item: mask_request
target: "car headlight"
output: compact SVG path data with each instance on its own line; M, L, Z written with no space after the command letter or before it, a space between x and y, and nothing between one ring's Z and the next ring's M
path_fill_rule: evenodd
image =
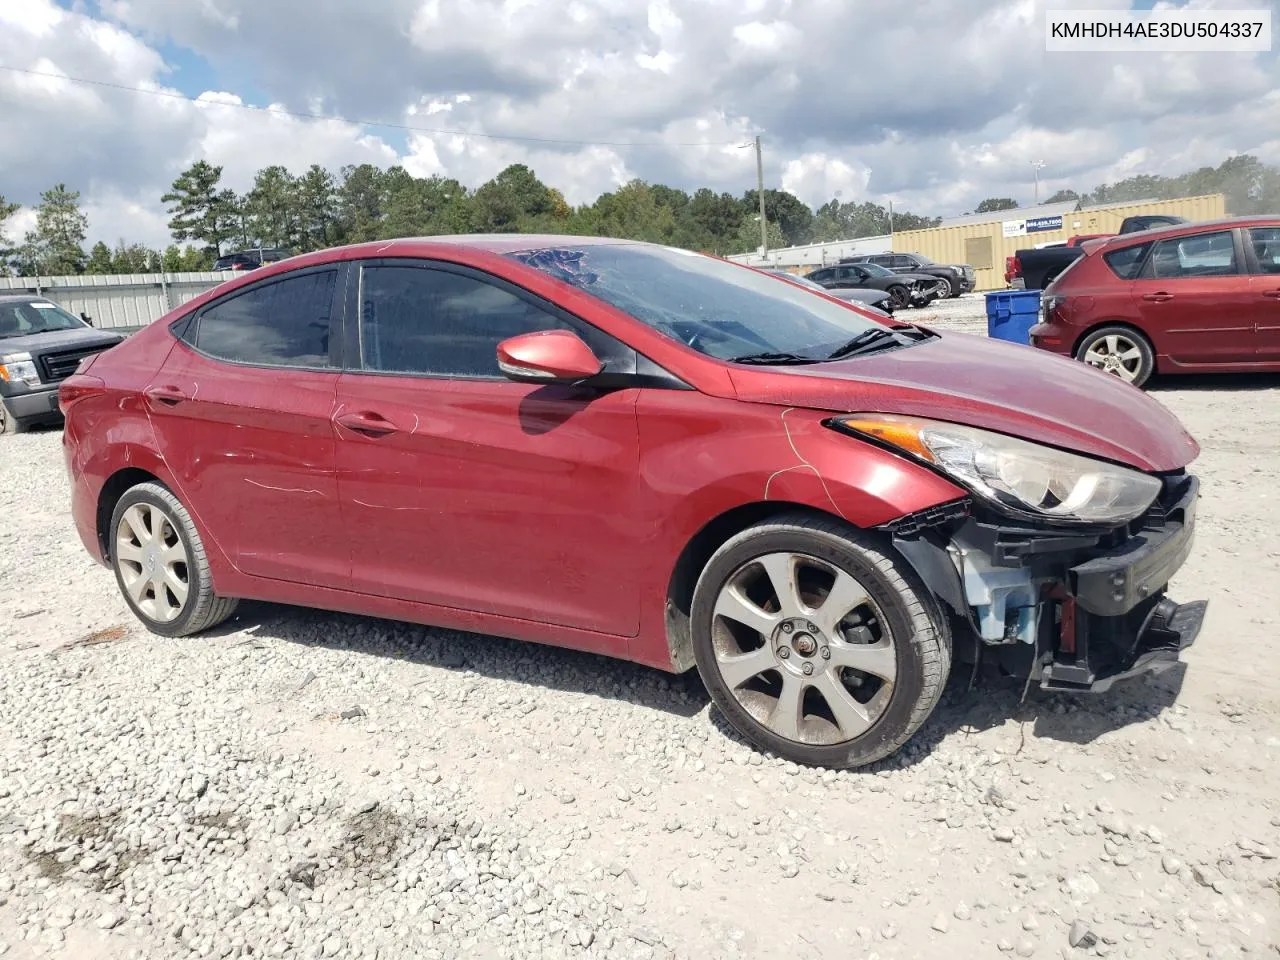
M31 386L37 385L39 381L38 372L30 354L25 352L0 355L0 379L13 383L21 382Z
M1162 489L1161 480L1141 472L993 432L940 421L884 415L855 415L834 421L845 429L877 440L934 466L985 500L1006 512L1070 523L1120 525L1144 513Z

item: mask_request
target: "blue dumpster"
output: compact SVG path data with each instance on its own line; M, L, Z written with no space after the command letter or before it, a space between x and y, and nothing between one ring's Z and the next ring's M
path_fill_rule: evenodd
M989 292L985 295L989 337L1022 344L1029 344L1029 329L1038 322L1040 306L1041 290L1012 290Z

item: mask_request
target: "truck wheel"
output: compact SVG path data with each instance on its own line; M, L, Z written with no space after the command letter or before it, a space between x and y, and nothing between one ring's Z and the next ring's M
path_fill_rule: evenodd
M1150 377L1154 369L1154 352L1150 343L1145 336L1130 328L1118 326L1105 326L1092 331L1083 338L1076 350L1076 359L1116 376L1136 386L1142 386Z
M894 753L918 730L937 704L950 668L951 646L947 624L930 593L878 538L833 519L795 513L751 526L724 544L710 559L695 588L691 614L694 653L699 672L716 705L738 733L756 747L800 764L845 768L863 766Z
M30 428L30 421L11 415L1 400L0 403L0 435L7 434L19 434L27 432Z
M961 294L960 285L958 280L951 278L945 278L948 285L948 292L946 296L949 299L958 298Z
M890 297L891 303L895 309L903 309L910 305L911 297L910 292L905 285L896 284L886 289Z
M113 510L110 531L110 557L119 588L131 610L150 632L169 637L187 636L211 628L231 617L239 600L215 596L207 557L198 533L185 507L168 489L158 483L148 482L131 487L120 499Z

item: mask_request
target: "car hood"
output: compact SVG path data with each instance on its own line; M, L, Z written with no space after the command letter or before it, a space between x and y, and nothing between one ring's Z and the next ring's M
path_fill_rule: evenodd
M72 349L99 346L113 346L123 340L122 336L88 328L61 330L10 337L0 338L0 353L31 352L35 351L44 352L61 348Z
M928 283L935 283L941 278L935 275L911 272L896 274L894 279ZM889 277L883 277L882 280L889 281Z
M1137 388L1089 366L1026 346L964 334L948 333L915 346L828 363L799 366L735 367L731 374L737 396L744 401L843 412L874 412L921 416L988 429L1150 471L1167 471L1184 467L1198 456L1199 445L1169 410Z

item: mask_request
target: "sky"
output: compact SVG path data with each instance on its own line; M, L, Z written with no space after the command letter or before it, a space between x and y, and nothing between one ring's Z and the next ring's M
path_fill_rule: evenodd
M1045 53L1044 10L1150 8L1147 0L916 0L906 12L900 0L238 0L0 0L0 65L57 77L0 69L0 195L28 206L6 228L11 238L29 227L40 192L61 181L82 192L91 241L126 239L160 247L169 241L162 195L179 172L199 158L224 167L224 183L243 192L260 167L398 163L420 177L440 173L476 187L511 163L523 162L574 203L585 203L635 177L690 189L705 186L738 194L756 185L752 136L762 137L766 186L790 190L807 203L869 200L936 216L963 213L991 195L1032 203L1032 161L1042 161L1041 197L1063 187L1079 191L1139 173L1172 175L1243 152L1280 164L1280 57L1277 53L1133 54ZM1192 0L1154 5L1228 9L1269 7L1280 30L1280 0ZM69 82L67 75L166 95ZM271 109L318 115L321 119L290 118Z

